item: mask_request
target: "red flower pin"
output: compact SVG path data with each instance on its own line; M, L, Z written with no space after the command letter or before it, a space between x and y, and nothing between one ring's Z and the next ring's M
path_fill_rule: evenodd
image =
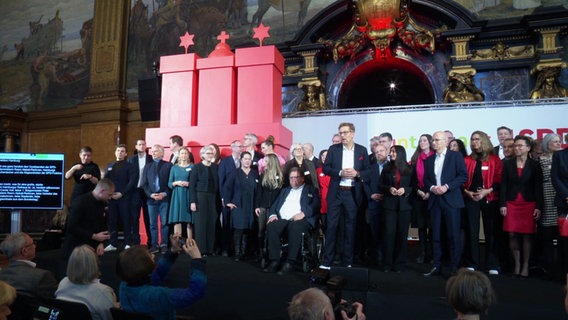
M359 159L359 161L363 161L363 156L360 156Z

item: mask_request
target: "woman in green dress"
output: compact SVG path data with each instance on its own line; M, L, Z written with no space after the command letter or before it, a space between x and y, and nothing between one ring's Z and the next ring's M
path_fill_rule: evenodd
M189 182L189 176L192 169L194 160L192 155L187 148L184 147L179 150L178 163L171 168L168 185L172 190L172 194L169 209L168 224L174 224L174 234L177 235L182 236L182 224L185 224L187 229L187 238L192 238L192 225L193 221L190 209Z

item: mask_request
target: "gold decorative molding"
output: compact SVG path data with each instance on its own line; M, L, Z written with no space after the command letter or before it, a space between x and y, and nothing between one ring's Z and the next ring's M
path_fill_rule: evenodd
M317 72L319 68L316 64L316 55L318 54L319 50L310 50L308 51L304 51L300 52L300 54L303 58L304 63L304 67L302 69L302 73L307 74L315 73Z
M543 60L539 61L535 67L530 71L531 75L534 75L545 69L550 68L558 68L563 69L568 67L568 63L559 58L555 59L553 59Z
M506 45L502 42L499 42L491 48L485 49L471 50L471 61L501 61L511 59L531 58L535 56L535 50L534 46L530 45L518 46L510 47Z
M448 37L448 40L452 42L454 49L454 51L455 55L451 56L456 59L454 60L461 61L465 61L467 60L472 56L467 52L469 41L475 37L474 35L465 35L467 36L452 37Z
M543 53L548 54L553 54L558 52L562 47L558 47L556 42L557 36L561 29L561 27L556 27L554 28L549 28L535 29L536 32L540 33L541 37L541 43L542 47L538 49Z

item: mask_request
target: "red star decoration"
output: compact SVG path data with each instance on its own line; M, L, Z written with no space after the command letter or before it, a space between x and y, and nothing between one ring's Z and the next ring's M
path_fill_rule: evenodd
M178 46L183 46L185 49L185 54L189 53L188 52L188 47L194 45L194 44L193 40L194 36L193 34L189 34L186 30L186 33L182 36L180 38L180 45Z
M260 45L261 47L264 38L268 38L270 37L268 32L270 29L270 27L268 26L264 26L264 24L262 23L260 23L259 27L253 28L254 32L253 38L259 39Z

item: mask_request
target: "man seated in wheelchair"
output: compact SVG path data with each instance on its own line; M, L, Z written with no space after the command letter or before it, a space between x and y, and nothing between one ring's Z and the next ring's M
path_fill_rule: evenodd
M316 222L319 216L319 209L320 203L319 194L315 186L304 184L304 173L297 167L290 169L289 178L290 186L282 189L276 200L270 208L266 230L268 243L267 242L268 255L270 262L268 266L264 269L264 272L273 273L277 271L280 264L281 256L281 239L286 231L288 241L287 259L277 273L281 275L290 272L293 268L299 253L303 239L302 233L307 233L312 229L316 227Z

